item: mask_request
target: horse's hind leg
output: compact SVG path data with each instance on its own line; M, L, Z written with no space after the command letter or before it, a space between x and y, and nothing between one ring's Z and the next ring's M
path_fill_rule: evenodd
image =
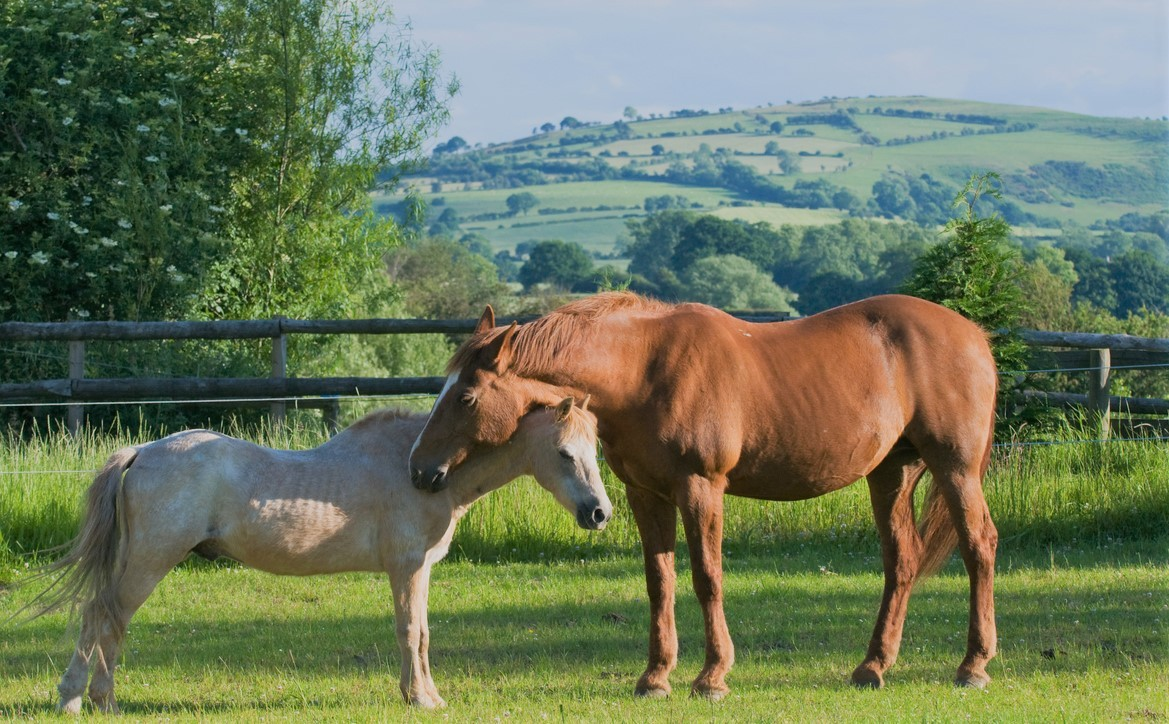
M867 476L874 516L880 537L885 581L880 608L871 640L864 661L852 672L851 681L856 686L879 688L883 685L883 674L897 660L910 594L918 573L921 554L921 541L915 527L913 511L913 492L925 466L914 452L892 453Z
M955 681L956 685L983 688L991 681L985 670L986 664L996 655L997 641L993 594L995 560L998 536L983 494L981 476L977 471L961 472L944 471L940 473L935 470L934 475L948 508L958 536L958 545L970 582L970 613L966 656L957 671Z

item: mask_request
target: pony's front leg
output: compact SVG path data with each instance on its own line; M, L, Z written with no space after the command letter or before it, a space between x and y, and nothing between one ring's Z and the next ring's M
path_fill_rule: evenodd
M721 551L723 519L723 495L726 484L719 484L698 476L691 476L677 492L677 500L690 553L693 586L703 612L706 642L704 667L692 685L691 694L715 700L723 699L729 691L724 679L734 663L734 650L725 619L723 605Z
M429 634L427 620L428 591L431 565L423 560L407 565L402 565L389 571L395 606L395 624L401 659L400 691L407 703L425 708L439 708L445 706L445 702L438 693L431 676L428 658Z
M650 621L648 663L635 688L635 695L654 698L668 696L671 691L668 677L677 664L678 646L674 615L674 601L676 577L674 562L676 539L676 510L673 504L639 488L627 484L626 489L628 503L636 521L642 544L646 578L646 586L650 604Z

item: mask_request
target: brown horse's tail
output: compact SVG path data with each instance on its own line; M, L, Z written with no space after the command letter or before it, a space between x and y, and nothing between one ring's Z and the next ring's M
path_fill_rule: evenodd
M121 506L123 475L137 457L140 448L125 447L112 454L89 488L80 532L74 540L60 548L69 550L63 557L44 567L33 576L32 580L52 578L50 585L13 616L18 616L32 609L25 620L30 620L69 605L71 615L76 613L77 604L82 600L88 600L87 608L111 621L120 621L120 613L113 587L119 573L117 569L123 524Z
M919 523L918 532L923 542L922 553L919 565L917 580L922 580L938 572L948 561L958 542L958 534L953 519L936 480L932 480L927 492L923 515ZM979 469L979 483L983 482L990 463L993 446L994 421L992 417L990 436Z

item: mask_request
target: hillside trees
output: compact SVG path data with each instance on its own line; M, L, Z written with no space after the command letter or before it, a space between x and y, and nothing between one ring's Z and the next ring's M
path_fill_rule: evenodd
M545 240L537 243L531 248L528 259L520 269L518 280L530 291L539 284L548 283L565 290L589 281L593 271L593 262L584 249L577 243L558 240Z
M686 272L685 300L703 303L729 310L757 310L795 313L793 303L796 297L792 292L777 285L770 276L748 260L734 254L707 256L695 262Z

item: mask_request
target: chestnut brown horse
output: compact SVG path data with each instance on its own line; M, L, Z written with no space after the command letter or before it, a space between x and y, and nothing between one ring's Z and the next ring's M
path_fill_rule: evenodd
M411 473L417 486L436 487L477 448L507 439L526 410L571 395L591 394L605 459L622 481L641 536L651 612L648 666L635 687L640 696L666 696L678 649L674 618L676 514L680 511L691 558L693 585L705 618L705 662L691 693L718 699L728 692L725 679L735 657L723 610L721 551L724 494L774 500L807 500L866 478L881 544L886 583L868 653L850 677L855 685L879 687L898 654L908 599L915 581L943 564L957 543L971 583L967 653L957 670L956 684L983 687L990 681L984 667L996 652L993 581L997 536L981 488L992 444L997 375L985 332L976 325L944 307L906 296L880 296L793 321L755 325L699 304L668 305L625 293L606 293L569 304L530 324L497 329L489 306L475 334L451 358L447 385L411 453ZM913 492L926 468L933 474L920 525L915 527Z

